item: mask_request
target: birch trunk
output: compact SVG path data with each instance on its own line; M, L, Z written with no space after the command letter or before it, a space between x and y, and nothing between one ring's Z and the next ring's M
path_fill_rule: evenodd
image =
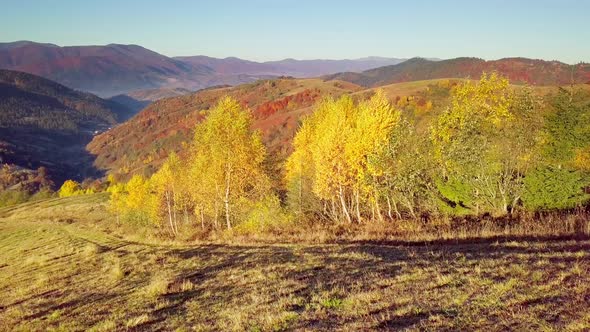
M339 195L343 211L343 213L346 219L349 223L352 223L352 220L347 207L346 205L346 201L342 186L340 184L339 191Z
M232 228L230 218L230 207L229 200L230 194L231 174L231 165L229 165L226 174L226 182L225 197L224 201L225 207L225 212L227 228L230 229Z

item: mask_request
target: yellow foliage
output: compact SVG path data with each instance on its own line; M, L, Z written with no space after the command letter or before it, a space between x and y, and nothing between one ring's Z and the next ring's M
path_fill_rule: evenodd
M534 121L532 115L536 108L535 100L528 89L524 89L517 94L510 88L508 80L495 73L483 75L478 83L467 82L453 89L451 106L440 116L431 131L431 138L433 145L435 158L441 168L441 179L440 186L449 185L446 191L447 196L470 206L476 214L484 210L501 214L507 213L508 206L514 206L522 193L523 187L522 179L526 169L531 167L540 126Z
M294 140L294 152L288 159L286 165L286 178L290 191L290 198L298 201L298 206L305 205L302 201L311 188L319 199L334 202L338 200L343 209L349 202L346 197L351 195L359 199L370 195L372 190L366 187L366 178L376 175L377 169L371 169L368 160L374 155L378 155L388 141L392 131L400 119L400 112L393 108L382 90L378 90L370 100L355 105L350 97L346 95L337 100L327 98L317 104L315 112L305 120ZM305 197L309 203L310 198Z
M155 201L154 196L151 192L150 182L140 175L134 175L126 184L116 183L112 184L107 190L110 194L110 209L117 214L117 216L122 217L127 220L131 220L135 222L143 223L147 223L153 220L153 206Z
M262 166L266 156L266 150L262 142L260 133L251 129L251 114L241 107L238 101L229 97L225 97L210 111L208 117L196 129L191 160L193 168L190 173L192 186L191 193L197 209L206 214L217 223L217 219L220 215L224 215L227 228L231 228L232 212L242 200L250 200L260 198L271 184Z
M79 183L73 180L66 180L60 188L58 192L59 197L68 197L83 194L84 192L80 190L80 186Z
M352 99L348 96L343 96L339 100L327 99L319 104L312 118L315 123L313 125L315 129L314 137L310 148L312 152L316 173L316 177L313 190L320 198L329 199L335 196L343 186L349 186L352 182L353 176L351 168L347 167L347 159L345 153L346 147L346 143L350 136L350 132L352 128L354 107Z
M107 177L107 182L109 186L109 187L116 184L117 182L115 176L113 174L109 174Z
M201 222L204 228L205 218L218 227L218 219L224 215L227 227L231 228L231 217L245 218L244 208L265 195L270 187L270 181L263 168L266 151L259 132L252 131L250 113L242 108L239 102L234 99L227 97L221 99L215 107L207 112L207 118L197 126L194 139L190 145L183 142L182 148L189 148L187 160L182 160L173 152L156 173L149 180L136 174L125 184L118 184L110 177L108 191L111 195L110 207L118 216L143 223L152 223L160 226L173 236L178 235L182 220L187 225L190 221L189 214L193 213Z
M256 201L249 207L247 216L244 221L237 227L237 231L241 233L258 233L268 231L274 228L287 226L291 221L281 206L279 199L274 195L268 195Z
M128 194L127 201L127 205L132 209L138 209L143 206L149 193L149 184L147 180L143 176L139 175L134 175L125 186L125 189Z
M351 133L350 138L347 142L346 154L348 159L348 163L352 169L357 181L357 188L362 189L363 179L369 176L380 176L379 171L375 168L369 168L368 163L368 157L379 155L386 146L391 134L392 130L400 120L401 116L400 112L394 109L390 104L382 90L378 90L376 94L368 101L360 104L355 119Z
M181 161L177 155L173 151L159 170L151 177L150 182L152 197L152 201L150 207L150 215L153 221L160 225L166 220L172 234L178 235L178 222L177 213L186 208L187 211L190 204L188 201L189 196L187 192L188 187L182 184L186 183L187 175L183 173L187 166L181 165Z
M590 171L590 146L589 146L584 149L579 149L577 150L574 162L575 166L580 169L586 171Z
M151 154L150 154L143 159L143 164L146 165L147 165L153 162L154 158L155 157Z
M479 163L483 157L481 153L485 151L486 137L501 128L502 123L509 121L512 117L510 110L511 102L513 95L509 87L509 81L495 73L489 75L484 73L480 81L476 83L468 82L458 86L453 90L451 107L440 115L432 131L432 138L434 145L436 158L449 170L457 169L469 163Z
M121 167L119 171L122 174L128 174L130 171L130 167L127 165L125 165Z

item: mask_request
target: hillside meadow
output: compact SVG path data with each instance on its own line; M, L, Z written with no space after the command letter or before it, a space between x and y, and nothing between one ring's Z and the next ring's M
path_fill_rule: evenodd
M15 331L43 330L66 331L88 330L93 331L194 330L201 331L404 330L507 330L582 331L590 329L590 297L590 240L587 235L552 237L529 236L420 241L343 241L339 243L234 244L223 241L194 244L155 241L138 237L124 228L117 228L113 217L107 210L107 197L103 194L45 200L0 210L0 287L3 295L0 301L0 329Z

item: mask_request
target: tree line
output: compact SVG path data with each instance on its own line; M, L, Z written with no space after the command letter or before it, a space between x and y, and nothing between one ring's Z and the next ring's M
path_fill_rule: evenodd
M433 217L440 215L488 215L497 216L547 210L566 210L586 205L590 197L590 104L572 91L561 90L551 101L551 113L529 87L513 88L505 78L493 73L483 75L479 81L462 83L453 89L450 106L435 119L427 133L418 132L412 122L388 100L384 92L378 89L369 100L355 101L349 94L336 99L328 97L317 103L314 112L303 120L293 142L293 151L284 164L284 182L278 185L270 175L267 155L259 132L252 130L251 113L230 97L222 98L196 128L193 140L180 155L173 153L153 176L134 175L127 183L118 183L111 178L109 188L111 209L122 220L157 226L174 236L184 227L200 227L204 229L231 229L236 227L260 230L274 223L303 222L353 223Z

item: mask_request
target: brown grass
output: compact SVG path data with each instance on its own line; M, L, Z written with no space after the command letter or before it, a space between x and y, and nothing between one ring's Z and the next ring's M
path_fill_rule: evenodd
M201 239L209 239L213 238L224 243L274 243L278 241L292 243L344 243L383 242L405 244L437 241L442 242L468 240L505 240L513 238L585 238L590 236L590 214L585 211L577 211L565 214L553 213L538 215L525 214L512 217L496 218L487 216L481 217L465 217L459 218L441 217L417 220L411 219L406 220L366 221L361 224L355 223L351 224L343 223L338 224L328 223L323 224L316 221L308 221L293 225L278 226L266 233L238 233L210 234L201 235Z
M197 244L159 244L154 242L134 241L105 233L99 223L110 223L100 210L89 211L81 198L42 202L25 209L44 215L53 210L53 220L27 217L25 212L15 214L5 213L0 223L0 330L89 330L100 331L135 330L139 331L162 330L235 331L312 330L364 331L369 330L559 330L582 331L590 329L590 238L581 234L567 237L515 236L494 237L498 230L488 227L489 237L403 241L395 238L378 241L362 240L374 232L383 232L383 227L367 228L357 239L335 244L255 244L233 245L221 243ZM60 211L68 215L74 211L73 204L82 212L70 223L61 222ZM89 197L87 203L96 207L97 202Z

